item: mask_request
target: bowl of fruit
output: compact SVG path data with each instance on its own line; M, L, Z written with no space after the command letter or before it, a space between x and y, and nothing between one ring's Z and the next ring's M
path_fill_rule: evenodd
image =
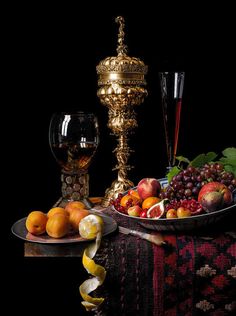
M202 167L195 167L190 165L184 169L179 169L171 179L164 178L160 179L150 178L141 179L136 186L123 194L119 194L118 197L111 202L113 209L120 214L136 220L145 228L162 231L170 231L193 230L205 227L220 221L227 215L236 212L236 179L233 173L225 170L224 165L218 162L205 163Z

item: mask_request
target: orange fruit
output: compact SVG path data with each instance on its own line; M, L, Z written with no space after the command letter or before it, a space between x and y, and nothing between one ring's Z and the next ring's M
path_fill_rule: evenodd
M148 209L157 203L161 201L161 199L157 197L149 197L145 199L142 204L142 208L144 209Z

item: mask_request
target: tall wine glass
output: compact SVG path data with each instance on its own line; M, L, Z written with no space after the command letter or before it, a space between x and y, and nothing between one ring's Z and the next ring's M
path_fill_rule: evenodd
M162 107L164 124L165 134L166 147L167 151L168 164L167 171L172 168L175 164L175 158L177 153L178 139L179 133L181 112L182 104L182 100L184 84L185 72L160 72L159 74L161 87Z
M53 114L50 124L49 133L49 141L52 152L62 169L61 177L62 185L62 204L72 200L84 200L88 198L89 194L89 181L88 168L97 149L99 142L99 132L97 119L92 113L80 112L62 112Z

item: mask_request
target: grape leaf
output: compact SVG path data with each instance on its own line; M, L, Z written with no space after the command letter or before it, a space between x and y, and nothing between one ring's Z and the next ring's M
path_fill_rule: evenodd
M236 160L234 159L223 157L222 156L219 160L222 164L227 165L231 165L236 167Z
M236 178L236 148L232 147L230 147L223 150L222 153L224 156L219 159L219 162L223 164L224 165L224 169L228 172L232 172Z
M225 171L230 172L234 172L234 169L232 165L226 165L228 164L224 165L224 167Z
M173 177L179 173L180 172L180 168L176 166L174 166L174 168L173 166L169 172L168 172L166 176L168 180L168 183L170 183Z
M193 159L190 163L191 166L196 167L200 167L207 163L208 163L214 160L217 156L218 155L214 152L207 152L209 153L205 154L204 153L199 155Z
M226 148L226 149L222 151L222 154L226 157L221 157L219 161L225 165L231 165L236 167L236 148L232 147L228 148Z
M189 164L190 162L191 161L187 158L183 156L177 156L175 157L181 164L181 162L185 162Z
M224 150L222 152L223 155L232 160L236 161L236 148L232 147L228 147L230 148L227 148Z

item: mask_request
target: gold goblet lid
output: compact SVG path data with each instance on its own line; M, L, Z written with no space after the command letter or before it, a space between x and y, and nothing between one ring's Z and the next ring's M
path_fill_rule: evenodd
M125 25L124 18L120 16L118 16L115 21L119 23L118 44L117 49L118 56L108 57L101 61L96 68L97 72L99 76L98 83L99 86L108 85L115 82L122 85L147 85L144 77L147 73L148 67L140 59L135 57L131 57L127 55L127 47L124 43L124 35L125 37L124 29Z

